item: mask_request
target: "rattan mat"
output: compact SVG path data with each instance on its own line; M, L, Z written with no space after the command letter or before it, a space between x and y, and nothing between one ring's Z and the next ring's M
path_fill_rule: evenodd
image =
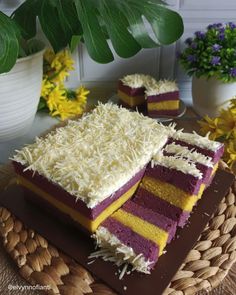
M4 248L18 267L20 275L28 282L33 285L50 286L51 290L46 292L50 294L73 295L91 294L96 295L108 295L115 294L110 288L101 283L98 279L94 277L85 269L72 259L59 251L42 237L32 230L26 227L5 208L0 208L0 236L2 240ZM236 259L236 181L227 196L222 200L217 210L204 230L195 246L190 252L179 270L164 293L165 294L177 295L204 294L212 290L218 286L226 276ZM2 166L0 169L0 189L14 182L14 174L10 166ZM217 293L213 292L213 294L234 294L222 287ZM222 163L223 168L227 169L226 165ZM233 279L229 284L234 284Z

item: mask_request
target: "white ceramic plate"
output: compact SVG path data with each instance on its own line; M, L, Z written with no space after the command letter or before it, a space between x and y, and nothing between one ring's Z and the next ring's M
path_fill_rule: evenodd
M180 101L179 114L176 116L159 116L158 118L154 118L158 121L161 122L168 122L174 120L174 119L182 117L185 113L186 111L186 107L185 103L181 100ZM109 102L116 103L114 104L119 104L119 98L117 94L115 94L107 101Z

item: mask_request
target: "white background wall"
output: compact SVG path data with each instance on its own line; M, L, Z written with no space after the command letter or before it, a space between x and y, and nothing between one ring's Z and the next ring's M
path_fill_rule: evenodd
M86 85L92 89L92 95L102 99L112 94L115 90L117 79L126 74L139 72L151 74L157 78L173 78L177 80L179 84L181 92L181 96L187 103L191 102L191 86L190 79L184 73L176 60L176 52L183 48L183 42L187 37L192 35L197 30L204 29L209 23L218 22L225 22L232 21L236 22L236 0L167 0L171 8L177 10L182 16L184 20L185 31L182 37L179 41L172 45L155 49L151 49L143 50L134 57L129 59L122 59L116 56L115 61L109 64L103 65L95 63L88 55L86 50L83 46L79 46L78 51L74 54L76 70L74 71L69 79L68 84L71 88L82 84ZM0 0L0 9L11 11L12 7L18 4L22 0Z

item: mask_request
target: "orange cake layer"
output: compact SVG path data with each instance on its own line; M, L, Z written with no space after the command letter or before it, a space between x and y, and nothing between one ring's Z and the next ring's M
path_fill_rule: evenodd
M172 110L179 109L179 100L165 100L167 101L155 102L148 102L148 110L152 111L155 110Z
M125 193L102 212L96 219L92 220L87 218L77 211L66 205L63 202L59 201L52 196L33 184L31 182L20 176L18 176L18 180L21 185L32 191L63 213L68 215L75 221L80 224L84 227L90 232L94 232L101 223L109 216L115 211L119 208L133 195L139 185L139 181L134 185Z
M118 91L118 95L123 102L131 107L145 103L145 100L144 95L132 96L130 96L119 90Z

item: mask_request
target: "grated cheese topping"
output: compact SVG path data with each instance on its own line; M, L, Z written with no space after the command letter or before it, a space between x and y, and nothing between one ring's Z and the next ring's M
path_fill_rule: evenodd
M176 82L175 81L167 80L158 80L160 81L156 81L156 83L148 83L146 89L145 93L147 97L148 96L157 95L165 93L177 91L179 90Z
M176 156L165 156L163 155L163 151L160 151L154 156L152 161L150 166L155 167L153 166L158 165L166 167L172 169L178 170L186 174L190 174L197 178L202 179L202 172L198 169L194 163L190 161L183 158L181 158L175 155Z
M136 270L143 273L150 274L150 268L153 262L145 259L142 253L137 255L132 248L125 245L115 236L109 232L109 230L102 226L100 226L92 237L96 240L96 245L102 249L92 253L89 257L89 259L97 258L101 257L104 261L110 261L114 263L119 267L125 264L125 266L122 271L119 278L121 279L124 275L127 270L127 265L130 264L133 266L132 271Z
M122 78L121 80L123 83L123 84L132 88L136 88L147 87L145 86L152 82L153 83L157 82L156 81L154 78L149 75L141 74L131 74L133 75L128 75Z
M180 130L173 134L173 138L177 140L181 140L187 143L198 146L199 147L203 148L213 151L219 150L218 149L223 145L219 142L210 140L208 137L208 133L205 137L199 135L195 132L191 133L185 133L181 130Z
M209 167L213 167L213 163L211 158L202 154L198 152L193 150L189 150L188 148L175 143L170 143L172 144L168 144L164 149L167 153L174 154L177 156L183 157L186 158L191 161L199 163L205 165Z
M109 103L107 104L100 104L90 113L86 114L80 119L76 121L70 120L65 127L58 128L54 131L50 133L44 138L36 138L35 143L26 146L17 152L13 159L25 166L32 171L36 171L54 183L60 186L72 195L77 199L83 200L89 208L92 208L111 195L128 181L146 165L157 151L163 147L166 142L169 135L173 134L174 127L167 128L159 124L154 120L144 116L136 112L131 112L124 108Z

